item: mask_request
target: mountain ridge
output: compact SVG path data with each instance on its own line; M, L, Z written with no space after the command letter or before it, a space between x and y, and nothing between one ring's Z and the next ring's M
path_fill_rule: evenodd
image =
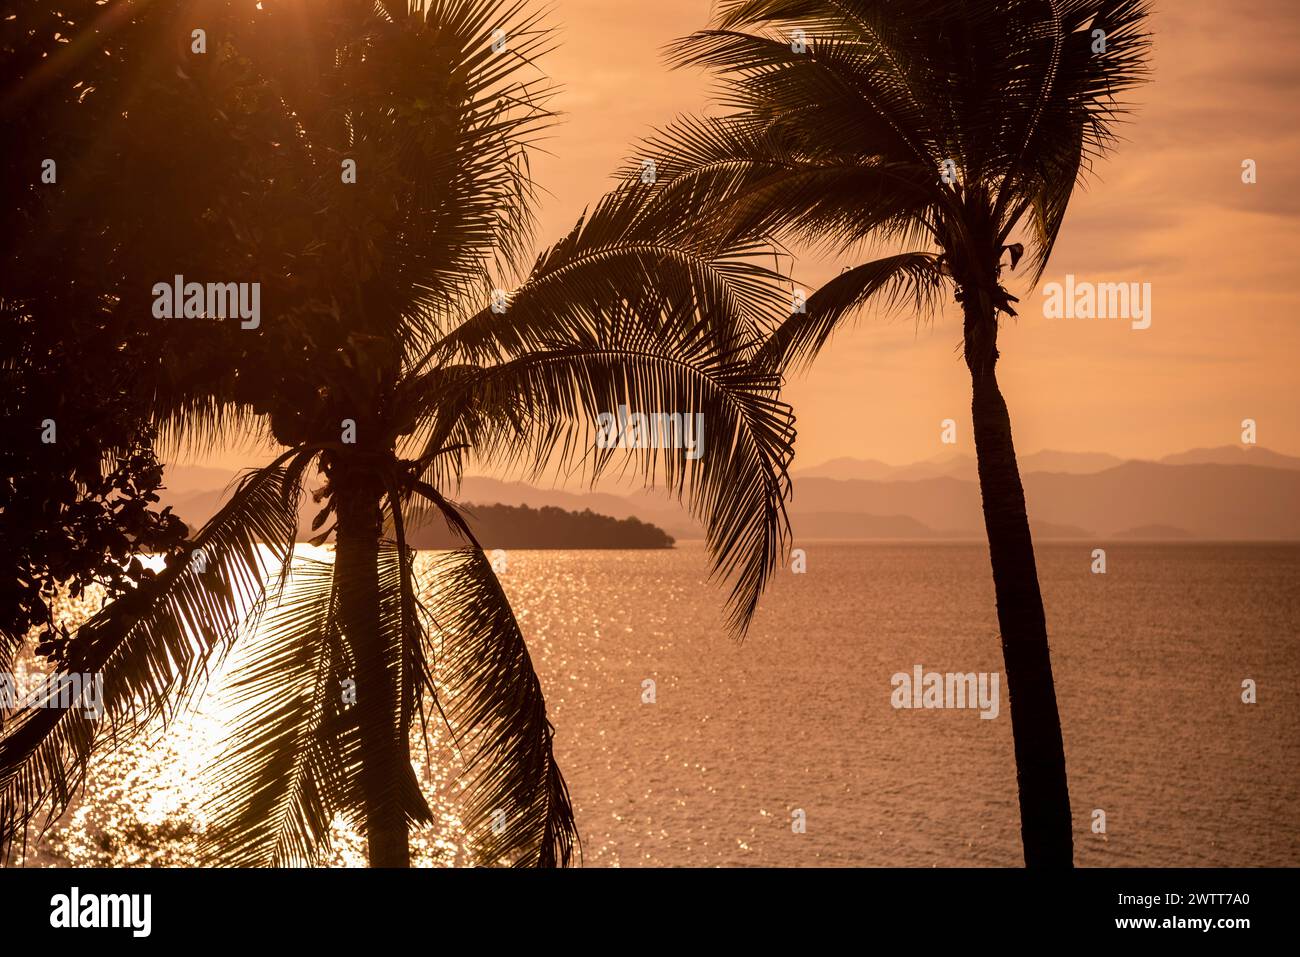
M1300 459L1259 449L1237 453L1232 446L1195 450L1164 457L1175 461L1125 460L1095 472L1021 470L1033 530L1039 540L1075 538L1169 541L1300 541ZM789 513L796 538L934 540L983 540L984 534L979 488L974 476L931 474L918 477L837 478L814 475L796 470ZM703 530L675 500L661 491L614 492L540 488L521 481L467 475L455 497L460 501L536 509L551 507L578 514L587 511L616 520L635 518L678 540L703 538ZM192 525L201 524L217 507L221 489L185 492L169 488L163 500ZM1058 453L1048 450L1024 457L1023 462L1059 463L1064 455L1077 464L1103 461L1106 453ZM962 455L946 456L947 464L960 466ZM917 465L943 466L943 460Z
M1123 458L1109 453L1065 451L1046 449L1018 457L1018 464L1022 475L1033 472L1057 472L1073 474L1093 474L1130 462L1148 462L1154 464L1243 464L1300 470L1300 457L1290 456L1259 447L1221 446L1192 449L1154 459ZM948 476L974 479L977 474L975 456L954 452L915 463L893 465L871 458L838 457L814 466L792 470L792 478L884 479L903 480Z

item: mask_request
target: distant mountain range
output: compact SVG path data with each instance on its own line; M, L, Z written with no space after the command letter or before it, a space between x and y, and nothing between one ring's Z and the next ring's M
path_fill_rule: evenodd
M1156 461L1125 460L1104 453L1038 452L1020 457L1020 463L1034 535L1039 539L1123 540L1300 540L1300 459L1258 448L1229 447L1182 452ZM973 457L951 454L902 467L871 460L840 459L793 472L794 494L790 504L791 524L798 539L982 540L983 520ZM533 509L557 508L576 517L553 547L601 547L593 544L573 544L584 511L613 519L636 519L678 539L702 538L702 530L676 501L659 492L620 493L537 488L527 483L467 476L457 500ZM194 526L214 512L231 477L215 469L170 469L164 502ZM492 514L488 526L504 532L519 524L505 512ZM623 531L639 541L640 532ZM658 547L628 544L611 547Z
M945 476L976 480L976 461L973 455L948 453L917 463L897 466L870 459L838 458L814 467L794 470L794 477L814 477L847 480L915 480ZM1300 458L1284 455L1254 446L1224 446L1177 453L1156 460L1156 464L1179 465L1253 465L1277 468L1300 469ZM1046 450L1019 457L1021 475L1036 472L1056 472L1074 474L1093 474L1124 464L1128 460L1106 453L1082 453Z
M1022 475L1029 512L1040 538L1143 537L1159 539L1258 540L1300 540L1300 470L1248 465L1171 465L1141 462L1129 462L1096 473L1032 472ZM903 481L867 481L801 477L796 480L792 510L796 532L806 537L844 537L833 532L841 518L833 513L858 512L884 516L905 515L934 530L940 537L980 537L983 526L978 483L949 477Z

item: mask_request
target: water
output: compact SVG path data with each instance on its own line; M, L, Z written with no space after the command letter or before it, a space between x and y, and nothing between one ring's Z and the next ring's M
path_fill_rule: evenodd
M882 866L1018 865L1021 859L1011 731L1004 684L1000 717L983 721L976 710L894 710L890 677L922 664L927 671L1001 672L1002 666L985 548L967 544L806 543L807 573L781 572L743 645L722 635L719 588L706 584L703 547L688 542L672 551L515 551L502 579L523 624L557 730L556 751L571 788L587 866L687 865ZM1091 544L1047 544L1038 548L1066 745L1079 865L1243 866L1300 864L1300 684L1300 545L1123 545L1108 548L1108 574L1091 575ZM183 864L192 860L194 830L202 827L195 773L220 733L219 712L205 704L205 714L94 768L86 797L41 844L32 863ZM457 864L468 860L458 817L454 760L436 746L433 767L421 768L439 823L416 836L416 858L423 864ZM330 864L360 864L361 843L342 825ZM1257 682L1258 704L1241 703L1242 680ZM1095 808L1105 812L1105 834L1092 832ZM645 679L655 681L655 703L642 703ZM806 833L791 830L796 810L805 812Z

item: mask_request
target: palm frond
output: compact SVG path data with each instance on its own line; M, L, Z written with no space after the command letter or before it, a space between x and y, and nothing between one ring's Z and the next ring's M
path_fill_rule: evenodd
M643 314L690 312L715 341L733 346L756 344L780 318L784 278L755 260L771 247L746 238L724 244L691 237L692 205L677 194L668 198L640 183L625 185L612 191L560 241L540 255L527 280L509 296L506 312L498 314L485 305L442 341L437 355L483 362L522 354L532 347L591 335L600 325L603 312L626 303Z
M919 315L930 314L939 304L944 282L935 255L923 252L911 252L883 258L848 269L819 288L806 302L804 312L792 315L767 341L755 363L782 371L807 365L817 356L847 316L867 305L877 306L884 313L909 305Z
M756 242L776 236L836 255L852 251L866 241L931 242L934 238L926 226L928 210L941 200L933 170L910 163L849 155L812 155L800 149L777 128L758 129L743 120L686 118L678 121L648 140L622 173L633 177L641 157L652 157L662 175L658 203L665 204L668 197L689 205L692 213L683 219L699 238L710 237L717 243Z
M299 558L279 599L245 649L246 664L234 674L227 688L231 703L243 708L227 734L228 745L211 771L203 858L211 864L233 866L311 865L326 845L339 795L345 791L344 774L335 745L343 710L343 683L352 673L338 625L333 563Z
M26 705L8 719L0 745L0 848L6 847L44 807L50 823L62 813L82 780L92 752L112 749L120 740L157 717L165 722L202 684L213 658L224 653L241 624L260 610L267 594L271 572L291 558L297 525L298 488L287 484L285 461L304 453L293 450L263 469L249 473L227 503L194 538L191 552L174 557L151 583L107 606L78 629L53 680L64 683L69 675L100 675L103 683L102 715L89 714L81 707L61 708Z
M809 36L807 49L797 50L790 37L770 30L756 34L722 29L701 31L676 43L671 60L677 66L706 66L725 73L719 97L724 106L756 123L781 129L786 135L799 135L801 149L813 155L850 154L879 156L896 163L910 162L924 169L935 169L938 159L935 144L941 134L930 126L930 115L920 110L906 90L900 89L880 67L879 57L854 38L830 31Z
M448 719L470 755L466 775L464 823L485 863L532 867L568 866L577 837L568 790L553 753L554 730L547 716L543 694L517 620L486 556L477 548L444 553L430 571L434 592L428 607L441 640L437 676Z
M396 704L346 694L357 673L354 656L341 625L339 606L340 582L336 563L301 558L293 565L283 594L258 628L228 688L232 704L242 707L216 764L208 772L214 788L206 806L211 819L204 840L204 854L209 863L231 866L312 865L327 846L330 828L337 814L363 828L365 799L361 785L362 746L358 730L367 709L386 712ZM424 656L427 643L424 611L411 599L410 565L391 542L379 553L380 623L390 658L405 662L401 669L402 732L407 733L422 690L433 691ZM432 815L409 764L392 784L411 824L429 824Z
M736 634L743 634L756 610L758 599L788 543L789 527L785 511L795 421L790 407L778 398L779 374L752 364L752 351L720 348L706 336L686 332L690 322L663 316L658 324L628 309L608 316L598 334L534 351L464 380L459 394L443 395L443 422L475 421L474 445L479 454L501 467L519 463L538 471L584 464L593 482L617 462L638 464L646 487L662 487L684 502L704 526L716 576L731 582L728 621ZM621 407L671 424L676 415L677 441L622 450L599 444L602 416L616 416ZM701 417L707 430L693 459L681 445L684 427Z

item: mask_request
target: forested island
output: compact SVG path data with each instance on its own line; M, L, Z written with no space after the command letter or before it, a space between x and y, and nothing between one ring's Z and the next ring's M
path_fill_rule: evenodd
M464 506L463 512L472 531L484 548L532 548L629 549L672 548L674 539L656 526L631 517L622 520L587 510L576 512L550 506L538 508L497 504L471 505ZM408 531L407 538L412 547L431 549L458 548L466 544L445 523L433 520L418 528Z

